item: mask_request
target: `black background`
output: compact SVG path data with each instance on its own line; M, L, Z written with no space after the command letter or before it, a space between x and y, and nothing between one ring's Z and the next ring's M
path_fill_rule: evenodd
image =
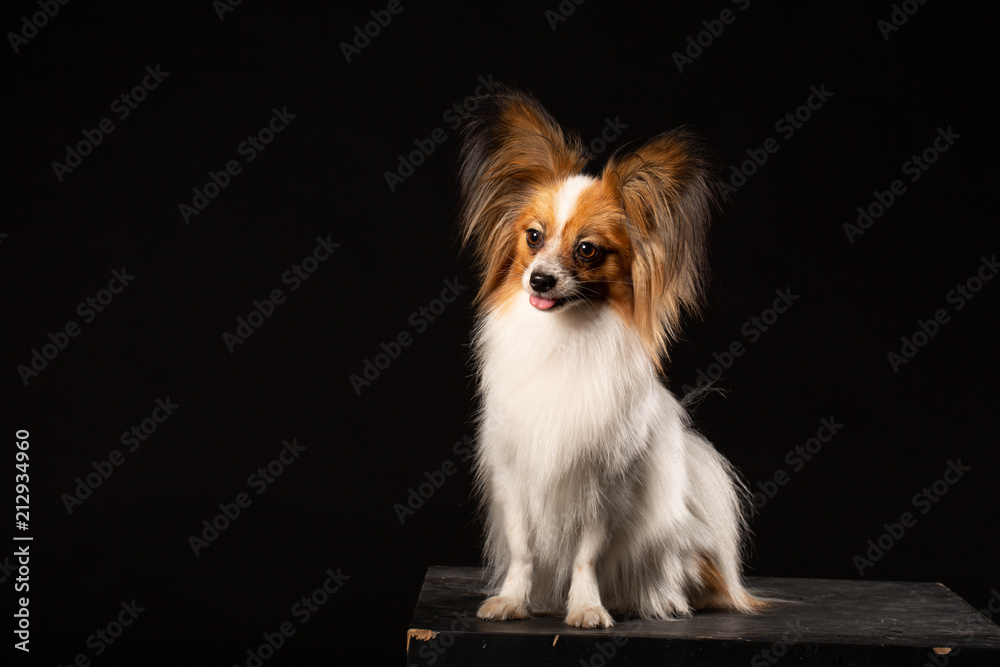
M907 510L918 520L863 577L944 582L980 609L999 586L996 528L997 280L989 282L959 311L946 295L997 252L993 50L997 12L972 3L929 2L885 39L876 22L890 18L891 3L667 3L654 7L591 0L551 27L556 1L531 6L409 3L348 63L340 47L386 3L243 3L221 17L211 1L151 9L140 3L71 2L15 52L6 38L4 90L6 172L0 262L3 300L4 496L13 515L14 431L30 430L31 656L13 652L19 664L68 664L81 652L98 664L246 664L247 651L288 620L298 629L267 664L399 664L409 617L428 564L476 564L479 537L468 467L452 446L471 433L473 393L467 354L475 276L454 242L456 132L442 115L486 80L511 81L534 92L558 120L590 142L613 119L626 126L601 156L684 123L696 127L728 169L773 136L781 147L738 189L712 229L712 277L706 312L673 350L668 382L679 391L735 340L746 345L696 414L699 426L755 487L783 469L790 476L754 519L750 575L858 578L854 560ZM278 287L288 299L231 354L222 336ZM188 540L242 491L253 503L196 558ZM178 208L233 158L243 170L187 225ZM843 227L897 178L908 189L852 244ZM328 567L351 577L305 625L291 614L292 604L322 585ZM897 373L886 359L939 308L951 318ZM82 331L26 385L17 371L71 319ZM132 599L146 611L99 657L86 641ZM105 117L116 127L60 182L51 166ZM294 438L307 449L259 496L246 480ZM384 175L438 127L448 138L391 192ZM125 461L70 515L62 499L116 449ZM359 395L349 379L403 331L414 339ZM167 396L180 407L133 453L119 439ZM89 324L75 311L122 267L136 278ZM680 73L672 56L729 7L736 18ZM294 293L280 276L311 253L319 236L341 245ZM296 118L247 164L236 147L284 107ZM448 460L458 468L404 523L393 508ZM958 460L972 468L924 515L910 500ZM800 471L792 471L785 453L806 442L829 416L844 426ZM122 121L110 107L156 65L170 74ZM915 183L901 169L949 126L959 137ZM454 280L469 287L420 333L409 318ZM753 344L740 329L771 306L780 288L799 297ZM833 94L790 138L774 125L809 99L811 85ZM4 6L3 32L20 31L37 4L21 0ZM14 613L14 573L4 569L5 610ZM1 635L13 643L9 612ZM10 567L13 541L0 552Z

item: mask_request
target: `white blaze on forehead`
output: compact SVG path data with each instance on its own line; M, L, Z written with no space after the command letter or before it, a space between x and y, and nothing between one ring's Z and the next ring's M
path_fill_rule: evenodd
M570 177L563 182L555 192L553 204L555 228L559 234L575 210L581 194L596 180L592 177L580 174Z
M562 296L571 291L568 274L559 257L562 233L568 221L576 211L581 194L597 180L587 175L576 175L568 178L558 185L553 194L553 219L545 228L545 243L541 251L537 253L524 273L522 283L525 290L531 294L530 276L537 272L549 275L556 279L556 287L552 291Z

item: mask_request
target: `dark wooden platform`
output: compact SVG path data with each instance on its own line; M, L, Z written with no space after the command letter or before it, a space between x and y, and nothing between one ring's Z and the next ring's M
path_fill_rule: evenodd
M616 626L605 630L582 630L564 625L561 617L543 616L521 621L495 622L477 620L475 613L484 596L479 568L435 567L429 568L407 635L407 665L501 665L530 666L697 665L759 667L774 665L1000 665L1000 629L942 584L782 578L749 578L751 588L788 601L754 616L722 612L702 612L687 620L655 621L616 618Z

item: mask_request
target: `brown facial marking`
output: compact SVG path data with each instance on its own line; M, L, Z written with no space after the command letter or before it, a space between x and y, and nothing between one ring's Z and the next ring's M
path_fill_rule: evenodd
M631 251L624 224L623 214L607 184L602 181L596 181L581 192L573 210L561 233L561 257L565 266L573 267L582 284L583 296L594 301L610 301L628 311L631 300L630 271ZM589 261L579 255L578 249L581 242L586 242L596 248L594 255Z

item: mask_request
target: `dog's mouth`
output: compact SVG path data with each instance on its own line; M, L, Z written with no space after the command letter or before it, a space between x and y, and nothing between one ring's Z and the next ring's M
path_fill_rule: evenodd
M534 294L529 295L529 303L539 310L549 310L558 306L563 299L553 299Z
M567 304L577 301L580 297L577 295L571 295L555 298L548 297L532 292L529 296L529 303L538 310L550 311L559 309Z

